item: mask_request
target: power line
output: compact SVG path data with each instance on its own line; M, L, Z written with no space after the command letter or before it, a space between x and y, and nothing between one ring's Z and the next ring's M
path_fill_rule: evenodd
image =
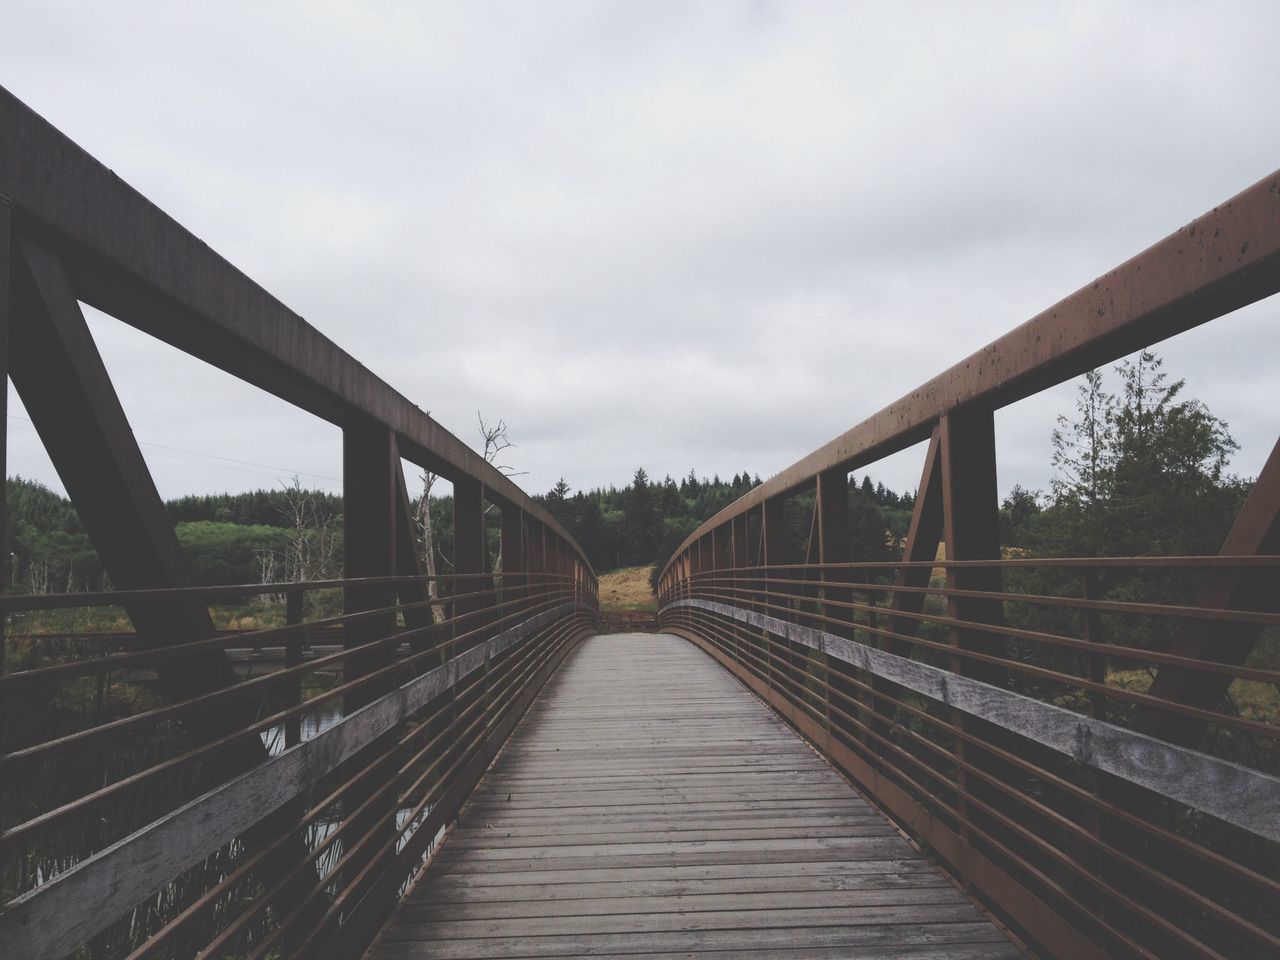
M158 454L183 462L194 463L206 462L223 468L256 475L276 477L283 474L342 483L342 479L335 477L218 455L200 451L195 451L142 440L135 437L140 446L151 448L157 451L166 451ZM34 429L34 423L27 418L8 413L8 419L27 424ZM192 460L173 455L180 454L198 459ZM260 470L249 470L244 467L256 467ZM261 472L264 470L274 471L270 474ZM227 466L233 464L240 466Z

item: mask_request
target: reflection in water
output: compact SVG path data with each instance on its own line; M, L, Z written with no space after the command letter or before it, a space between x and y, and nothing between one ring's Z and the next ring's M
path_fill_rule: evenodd
M342 719L342 710L338 703L331 702L320 705L316 710L303 714L301 718L301 740L305 741L328 729ZM283 724L272 727L262 732L261 737L270 754L274 756L285 750L285 729Z

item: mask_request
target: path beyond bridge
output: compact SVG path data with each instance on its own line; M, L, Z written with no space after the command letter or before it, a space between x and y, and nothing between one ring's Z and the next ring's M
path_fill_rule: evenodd
M847 957L956 959L1022 957L1021 951L874 808L766 706L695 645L668 634L613 634L588 638L565 660L475 792L419 885L410 894L374 949L373 960L712 955L753 960Z

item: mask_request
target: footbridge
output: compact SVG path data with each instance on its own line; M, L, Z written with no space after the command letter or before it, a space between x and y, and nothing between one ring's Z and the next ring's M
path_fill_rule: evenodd
M781 957L1272 957L1280 955L1280 755L1276 716L1240 709L1244 693L1273 697L1280 683L1280 449L1272 452L1215 556L1029 557L1001 547L994 414L1011 403L1280 291L1280 173L1250 187L801 459L701 525L662 567L654 631L605 634L592 564L558 521L501 472L8 93L0 90L0 357L115 587L110 592L3 596L4 652L0 677L0 957L8 958L349 958L658 956ZM344 573L339 580L197 587L84 318L87 303L342 430ZM923 451L918 495L900 558L863 562L847 494L849 474L915 445ZM452 568L434 576L423 569L401 461L444 476L454 486ZM100 609L127 615L127 636L76 627ZM263 614L254 629L227 627L218 610L253 603Z

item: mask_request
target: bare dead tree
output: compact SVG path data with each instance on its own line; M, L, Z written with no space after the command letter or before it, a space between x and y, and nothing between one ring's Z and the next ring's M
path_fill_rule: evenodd
M255 551L259 564L259 584L266 584L275 583L277 579L277 558L274 548L265 548ZM255 605L262 606L268 606L284 602L284 596L280 594L262 594L255 599Z
M506 476L511 477L524 475L528 471L516 471L509 465L498 462L498 458L507 450L516 446L510 440L508 434L508 426L501 417L494 423L487 422L477 409L479 428L483 443L483 459L493 465ZM493 573L500 574L502 570L502 547L499 541L499 548L493 563ZM496 507L491 502L484 507L486 516Z
M510 441L508 434L508 426L502 418L493 423L487 422L478 409L477 411L480 432L483 442L483 457L485 461L495 466L500 472L509 477L524 475L528 471L515 471L513 467L498 462L499 455L516 445Z
M28 563L28 570L31 588L30 592L34 595L44 595L50 593L50 574L47 560L37 561L33 559Z
M295 474L290 483L284 485L285 506L280 511L291 525L291 538L286 551L286 578L294 582L303 582L322 578L332 572L337 548L337 538L333 516L322 509L320 501L313 492L302 487L299 477Z
M431 514L431 492L434 485L439 478L437 474L425 470L421 475L422 489L415 511L415 521L418 528L423 551L424 568L427 578L427 593L430 600L439 600L439 586L437 580L437 566ZM444 610L439 605L431 604L433 623L442 623L445 618Z

